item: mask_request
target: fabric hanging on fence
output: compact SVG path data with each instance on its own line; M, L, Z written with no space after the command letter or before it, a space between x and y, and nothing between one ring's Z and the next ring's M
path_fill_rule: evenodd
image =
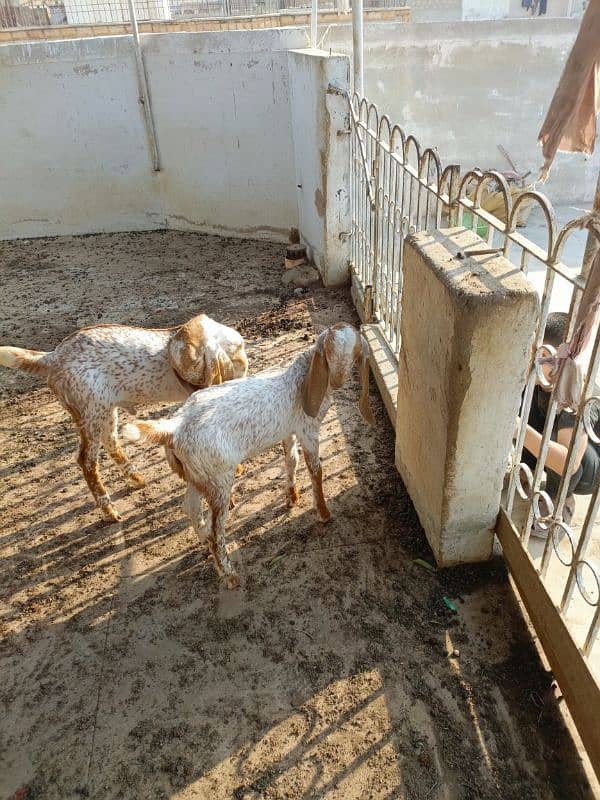
M592 262L589 275L578 310L573 335L570 341L560 345L555 356L541 359L541 363L552 363L554 372L559 372L553 396L561 408L577 409L581 400L600 323L600 249Z
M545 161L540 174L540 181L547 181L550 168L557 151L593 153L596 137L596 116L600 110L600 0L591 0L583 17L579 32L564 69L538 137L541 144Z

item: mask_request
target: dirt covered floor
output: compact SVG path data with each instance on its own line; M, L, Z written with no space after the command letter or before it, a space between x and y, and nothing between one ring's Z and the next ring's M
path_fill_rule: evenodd
M552 678L542 667L514 600L502 562L442 572L429 570L414 560L433 561L414 511L394 467L393 432L378 396L372 397L377 424L366 429L357 411L358 382L340 391L322 429L325 487L335 519L325 529L315 520L305 465L300 465L301 504L290 513L284 507L282 454L277 448L248 463L236 487L238 503L229 520L229 545L242 579L241 590L224 590L181 512L182 487L155 448L129 448L149 482L144 490L131 492L108 459L100 466L124 519L121 524L102 523L75 462L76 435L67 416L39 380L2 369L0 413L1 502L0 798L61 800L88 798L235 800L333 798L337 800L465 800L591 797L574 747L564 727ZM1 296L0 342L47 350L79 326L109 321L161 326L178 323L201 310L240 329L247 338L252 372L289 359L312 343L316 332L331 322L355 319L348 293L319 290L285 301L280 282L284 249L279 245L168 232L36 240L0 244Z

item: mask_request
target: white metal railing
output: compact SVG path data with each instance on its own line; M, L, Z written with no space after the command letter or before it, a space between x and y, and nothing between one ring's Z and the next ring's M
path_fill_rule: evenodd
M599 441L590 423L589 407L600 404L594 388L600 365L600 335L598 336L570 444L566 468L554 503L543 490L544 465L557 407L551 394L540 455L533 473L522 461L526 427L539 370L538 365L546 322L557 281L570 293L568 337L572 335L576 314L587 279L587 273L569 267L561 261L566 243L576 230L583 228L600 240L591 216L573 220L558 231L552 203L540 191L524 191L515 202L504 174L474 169L462 175L457 164L443 168L434 149L423 147L364 98L348 96L351 137L351 188L352 224L351 268L354 282L365 299L366 316L378 325L397 358L401 344L400 330L404 240L409 232L430 230L460 224L479 232L487 243L477 246L478 253L501 253L527 274L531 271L543 271L544 279L538 322L535 330L529 370L523 397L505 508L510 518L513 514L516 494L527 508L519 528L521 545L528 553L585 658L597 655L593 666L600 675L600 647L594 651L600 628L600 568L594 557L600 553L600 474L579 531L563 521L563 510L581 436L586 435L590 441ZM526 204L543 215L546 234L546 246L540 246L517 230L517 222ZM491 189L500 193L504 204L498 217L482 209L482 196ZM532 524L549 532L541 554L529 543ZM575 595L578 599L576 625L570 622Z

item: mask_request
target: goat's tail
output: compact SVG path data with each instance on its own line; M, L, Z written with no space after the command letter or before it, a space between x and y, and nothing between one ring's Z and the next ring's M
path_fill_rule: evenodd
M50 365L47 358L50 354L46 352L32 350L9 346L0 346L0 365L12 369L17 369L37 375L45 376L49 375Z
M134 442L149 442L162 445L169 447L173 447L173 436L176 426L175 420L171 419L160 419L153 421L146 421L136 420L132 423L128 423L123 426L122 434L125 441Z

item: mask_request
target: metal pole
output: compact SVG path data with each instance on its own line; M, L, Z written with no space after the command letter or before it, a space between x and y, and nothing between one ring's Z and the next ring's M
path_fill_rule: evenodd
M154 171L160 171L161 167L153 118L152 113L147 80L144 64L136 13L134 5L134 0L128 0L137 72L139 92L139 101L143 108L146 129L153 165Z
M353 45L353 60L354 90L360 97L364 97L363 70L363 0L352 0Z
M310 21L310 48L317 48L317 34L318 12L318 0L312 0L311 16Z

